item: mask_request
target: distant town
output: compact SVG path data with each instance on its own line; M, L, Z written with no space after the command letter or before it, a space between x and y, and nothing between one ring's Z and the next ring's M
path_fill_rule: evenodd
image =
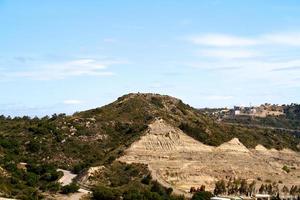
M203 111L208 114L212 115L216 117L227 117L242 116L246 116L259 117L264 118L268 116L284 116L285 114L284 110L286 106L287 105L282 105L265 103L259 106L248 106L250 107L243 106L235 106L232 108L213 109L209 109L205 108L199 110Z

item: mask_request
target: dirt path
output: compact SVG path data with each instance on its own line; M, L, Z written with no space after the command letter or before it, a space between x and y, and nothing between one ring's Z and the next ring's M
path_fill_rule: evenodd
M77 175L72 173L72 172L66 170L60 169L59 169L56 171L63 172L63 177L60 178L58 182L61 183L62 186L69 185Z
M91 191L81 188L80 188L77 193L75 193L68 195L61 195L57 196L57 199L60 200L80 200L83 196L88 194L92 192ZM60 182L62 186L68 185L73 182L77 175L72 173L72 172L66 170L60 169L57 170L63 172L63 178L62 176L59 180L59 184Z

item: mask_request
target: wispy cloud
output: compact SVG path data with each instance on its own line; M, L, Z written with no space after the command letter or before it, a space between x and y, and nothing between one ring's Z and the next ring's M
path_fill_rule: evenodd
M230 66L232 67L228 66L223 66L225 67L221 67L207 68L207 69L211 71L230 71L237 70L243 68L240 66Z
M300 32L292 32L290 33L280 33L266 34L262 36L261 35L260 41L261 39L261 43L266 44L281 45L296 46L300 46Z
M78 59L66 61L57 62L27 63L27 68L21 71L12 71L4 70L0 71L0 77L13 78L21 77L24 78L28 78L38 80L43 80L62 79L70 77L79 76L111 76L115 74L109 69L110 66L118 64L126 63L122 61L110 60L101 60L93 59L87 58L89 59Z
M243 58L250 58L259 56L260 55L256 52L248 50L232 49L203 49L205 50L200 50L199 53L200 56L211 57L225 59Z
M283 71L298 70L300 67L300 59L293 59L278 61L274 61L266 59L260 59L256 60L254 59L236 60L232 59L234 60L228 60L225 62L222 60L204 61L200 62L188 63L184 63L184 65L196 68L214 70L224 70L229 69L227 70L240 69L247 70L247 74L245 75L256 74L257 77L258 76L262 75L265 73L267 73L279 71ZM244 74L239 74L240 77Z
M294 80L299 77L299 73L294 72L299 69L294 66L300 66L300 60L297 59L277 61L273 61L266 59L248 59L244 60L220 60L206 61L191 63L187 63L182 65L188 66L202 70L211 71L215 75L220 76L225 79L232 84L247 84L251 85L258 84L266 84L273 85L273 87L279 86L290 87L300 87L300 82Z
M299 81L294 80L299 76L295 72L300 70L300 60L298 54L300 47L300 32L294 31L295 32L268 33L251 36L245 36L221 34L201 34L196 36L188 37L187 40L195 45L194 54L200 62L187 63L186 65L215 73L215 75L220 75L223 77L228 77L231 82L242 83L249 83L253 84L260 83L267 83L274 86L283 86L294 87L300 85ZM235 77L231 79L230 77Z
M300 66L290 66L292 67L278 68L273 69L273 71L291 71L300 70Z
M244 37L233 35L215 33L207 34L203 34L186 37L186 40L192 43L197 45L217 47L245 47L261 45L275 45L296 46L300 46L300 32L283 32L281 33L272 33L262 34L254 36L249 37L251 36Z
M203 35L193 36L187 38L187 40L195 44L200 45L210 46L221 47L243 46L248 46L257 45L257 40L251 38L247 38L229 35L221 34L207 34Z
M67 99L69 100L65 100L62 102L66 105L77 105L82 103L82 101L74 99Z

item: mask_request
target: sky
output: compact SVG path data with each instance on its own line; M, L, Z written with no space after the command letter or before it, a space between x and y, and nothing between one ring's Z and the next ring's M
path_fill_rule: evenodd
M53 0L0 0L0 114L15 116L42 116L57 113L71 113L102 106L127 93L145 92L165 94L179 98L194 107L231 107L235 105L258 105L266 102L279 104L300 103L300 1L296 0L201 0L188 0L184 1L174 0L147 0L143 1L133 0L75 0L71 1Z

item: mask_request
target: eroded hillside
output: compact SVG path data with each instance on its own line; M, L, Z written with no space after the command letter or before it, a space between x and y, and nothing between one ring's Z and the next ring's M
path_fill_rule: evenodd
M238 178L243 178L249 181L256 180L258 184L269 180L282 183L280 185L300 185L300 153L285 149L280 151L274 149L268 150L260 145L253 149L248 149L236 138L217 147L209 146L197 141L184 133L179 129L172 126L160 119L153 122L149 127L145 135L135 142L125 151L125 155L118 160L128 163L142 163L147 164L152 173L153 177L166 186L175 188L180 192L188 192L191 187L198 187L202 184L206 185L207 189L212 190L216 181L221 179ZM292 169L290 173L288 173L282 169L285 165Z
M60 114L41 118L19 117L15 118L0 116L0 167L8 176L0 176L0 192L16 197L34 194L39 197L40 191L58 190L55 184L59 175L56 171L57 168L69 169L76 173L81 173L90 167L105 165L107 170L118 157L127 162L139 162L148 164L153 173L161 182L182 190L187 190L191 185L199 186L203 181L209 185L215 180L224 176L246 172L251 177L260 177L267 180L270 172L279 173L275 177L279 177L284 173L281 169L284 164L291 167L291 172L286 177L288 182L290 176L298 176L298 164L293 165L292 159L294 155L284 151L276 151L286 148L299 151L300 137L284 130L247 127L238 123L229 125L218 121L184 103L180 100L166 95L150 94L138 94L125 95L108 105L98 108L76 113L70 116ZM266 175L254 174L253 166L262 164L262 172L266 172ZM26 171L18 168L18 163L27 163L30 168ZM257 151L248 149L253 149L260 144L271 150ZM50 174L52 178L45 180L44 174ZM162 119L164 123L158 123L155 119ZM39 168L44 171L42 175ZM224 173L219 171L224 168ZM242 156L248 158L243 160ZM229 149L234 147L234 151Z

